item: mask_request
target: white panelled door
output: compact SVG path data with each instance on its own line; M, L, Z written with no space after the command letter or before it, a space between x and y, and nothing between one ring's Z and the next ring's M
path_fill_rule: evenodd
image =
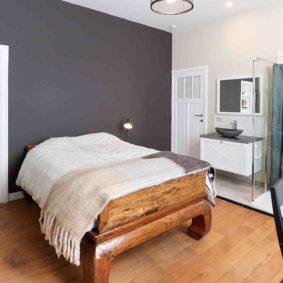
M199 67L190 69L173 71L172 74L172 151L179 154L189 155L196 158L200 158L200 135L206 133L206 115L207 111L206 107L207 99L207 87L208 67Z
M0 45L0 203L4 203L8 202L8 73L9 51L9 46Z

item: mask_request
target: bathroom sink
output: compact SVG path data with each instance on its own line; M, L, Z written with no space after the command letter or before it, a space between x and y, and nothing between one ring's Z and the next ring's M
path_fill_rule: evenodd
M222 136L228 138L234 138L242 134L243 130L239 130L223 128L215 128L216 132Z

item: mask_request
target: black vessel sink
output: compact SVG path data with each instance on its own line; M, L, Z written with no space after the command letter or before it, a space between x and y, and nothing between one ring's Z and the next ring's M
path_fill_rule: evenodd
M234 138L242 134L243 132L243 130L238 130L223 128L215 128L216 132L222 136L228 138Z

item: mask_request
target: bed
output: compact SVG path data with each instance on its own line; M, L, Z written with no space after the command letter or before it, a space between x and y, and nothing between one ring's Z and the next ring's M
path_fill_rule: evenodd
M209 165L200 161L194 160L193 171L180 171L179 166L154 178L144 186L136 186L135 190L107 199L94 222L88 228L80 242L81 261L84 283L108 283L112 260L121 253L192 219L191 224L187 231L188 235L198 241L209 232L211 227L211 209L207 199L206 184ZM73 138L63 138L51 139L38 146L32 144L27 147L28 154L20 172L17 182L37 203L44 211L44 203L48 202L48 196L50 195L51 185L62 176L85 164L76 160L77 155L82 156L75 148L83 146L85 151L85 163L91 163L95 162L90 158L90 144L97 138L99 146L95 146L96 155L102 158L95 158L96 169L99 163L103 169L110 162L120 169L122 162L126 164L142 157L141 165L145 162L160 162L155 160L164 159L161 153L154 150L125 143L117 138L105 133L100 133ZM62 146L67 139L72 157L76 162L71 160L66 167ZM107 156L112 156L109 161L105 156L105 149L110 149ZM57 250L58 256L63 254L63 248ZM50 151L50 145L55 145L56 150ZM52 180L52 182L41 182L44 178ZM43 165L49 170L40 170ZM41 145L41 151L35 152ZM99 147L105 147L101 153ZM57 159L56 163L52 164L53 159ZM61 238L67 237L66 232ZM32 152L38 158L32 157ZM130 167L125 167L128 173ZM29 162L29 166L24 164ZM47 230L42 230L46 234ZM50 243L55 244L50 239ZM166 157L170 156L170 152Z

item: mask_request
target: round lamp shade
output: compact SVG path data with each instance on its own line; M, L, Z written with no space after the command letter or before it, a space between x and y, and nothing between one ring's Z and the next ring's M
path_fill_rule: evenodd
M176 15L185 13L191 11L194 7L193 0L151 0L151 8L154 12L165 15Z

